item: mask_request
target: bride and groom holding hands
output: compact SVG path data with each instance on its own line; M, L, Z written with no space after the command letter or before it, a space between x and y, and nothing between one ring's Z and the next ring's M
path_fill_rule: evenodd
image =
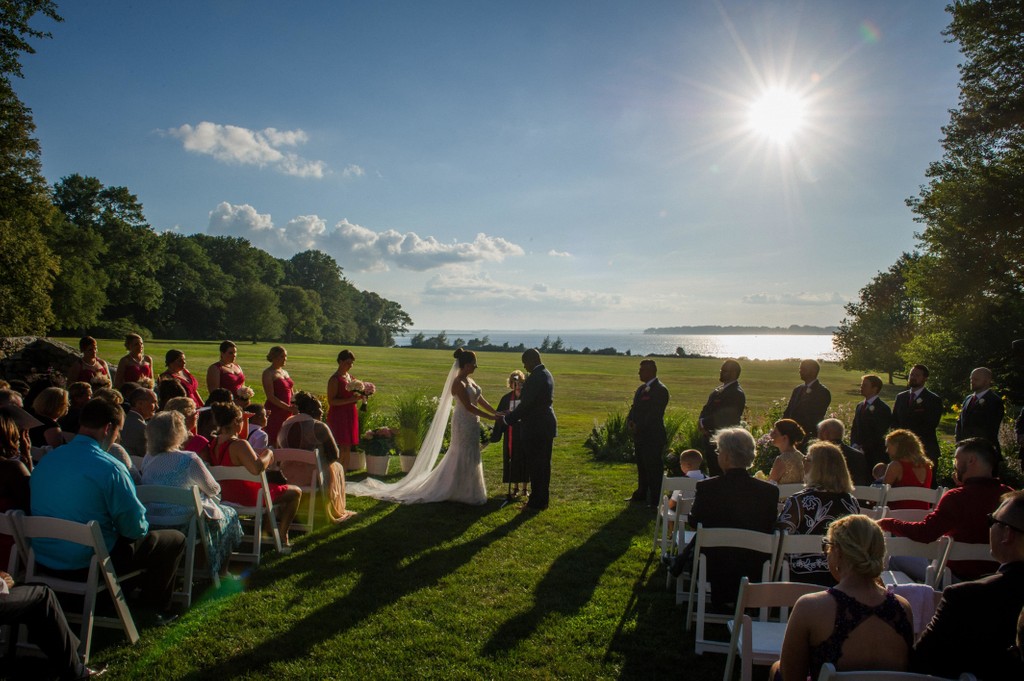
M519 425L519 441L516 448L524 457L532 487L525 509L542 510L548 507L552 446L556 431L556 421L552 405L554 379L542 363L540 353L535 349L526 350L521 358L528 375L522 387L518 405L509 412L498 412L484 399L480 387L470 378L477 366L475 352L459 348L454 353L455 360L446 380L439 404L413 467L403 479L390 484L371 479L349 485L348 493L401 503L428 503L442 501L455 501L477 505L486 504L487 498L481 456L479 421L481 417L494 420L498 428ZM435 468L453 400L455 407L451 414L451 437L449 447L440 464Z

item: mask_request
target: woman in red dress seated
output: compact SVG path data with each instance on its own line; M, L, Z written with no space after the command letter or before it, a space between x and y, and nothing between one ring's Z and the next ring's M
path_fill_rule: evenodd
M933 473L931 460L926 456L920 439L909 430L897 429L886 435L886 450L891 460L886 469L883 481L893 487L921 487L926 489L931 487ZM929 503L922 501L904 500L886 504L892 509L919 509L926 510L931 507Z
M259 475L275 462L272 449L255 452L247 440L237 438L242 424L242 413L239 407L233 403L217 402L210 406L218 432L210 447L210 463L214 466L241 466L254 475ZM288 532L295 516L301 499L301 490L294 485L282 484L269 484L272 503L278 507L277 513L282 545L290 550ZM243 506L255 506L261 483L238 480L226 480L221 483L223 501Z
M82 357L73 361L67 373L67 384L69 385L75 382L82 382L91 383L94 376L101 375L109 377L107 363L98 357L96 340L90 336L86 336L80 339L79 346Z
M154 377L153 368L153 361L151 356L144 354L144 343L141 335L131 333L126 336L125 343L128 354L121 358L118 364L112 386L119 389L126 382L140 383L144 378L151 386Z
M245 375L241 367L236 363L237 347L232 341L224 341L219 345L220 359L208 368L206 376L207 387L209 393L221 388L227 389L233 396L238 390L245 382Z
M186 396L190 398L195 404L197 409L205 406L198 392L198 380L187 370L185 354L181 350L171 349L165 354L166 371L160 375L160 380L172 379L176 381L184 388Z

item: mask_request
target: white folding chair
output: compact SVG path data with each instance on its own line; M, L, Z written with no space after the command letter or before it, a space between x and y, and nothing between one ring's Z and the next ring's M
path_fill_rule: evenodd
M189 488L155 485L141 485L136 488L138 499L149 508L151 504L165 504L173 507L170 514L153 513L147 512L147 520L152 528L183 528L186 536L185 555L178 575L182 578L182 588L173 594L174 599L184 604L185 609L191 606L193 585L196 574L196 547L199 546L207 567L199 572L213 583L214 588L219 588L220 580L216 571L210 569L212 543L204 517L199 489L194 485Z
M797 534L791 534L787 532L782 534L779 546L779 553L775 563L772 580L778 582L789 582L791 577L790 564L791 555L821 554L821 547L822 535Z
M788 611L802 595L825 590L821 585L783 582L750 583L748 577L742 577L734 617L726 623L731 635L723 681L732 681L736 654L741 657L741 681L752 681L752 668L753 664L770 665L779 659L788 618ZM779 620L769 621L769 608L780 608ZM745 612L749 609L759 609L757 620Z
M949 537L949 546L938 568L935 588L941 590L953 583L953 575L947 564L951 561L981 561L991 564L990 572L995 572L999 564L992 558L989 543L975 543L957 542Z
M132 463L133 468L137 470L141 476L143 464L145 457L133 455L129 455Z
M220 483L231 480L238 480L257 483L261 486L257 493L256 504L252 506L245 506L225 501L222 502L235 508L239 516L252 518L253 531L251 535L245 535L244 539L249 540L251 544L251 552L233 552L231 558L235 560L252 562L255 566L259 565L261 555L263 520L267 520L275 548L280 553L282 545L277 523L273 511L273 505L265 472L256 475L249 473L243 466L214 466L209 468L211 475Z
M671 532L668 542L670 550L663 552L663 555L673 555L673 549L676 555L681 547L685 547L694 539L695 531L686 529L687 519L693 503L693 499L678 497L676 501L676 508L671 512L675 514L675 525ZM676 580L676 604L679 605L687 600L690 572L684 571ZM673 577L671 571L666 570L666 588L671 588Z
M880 486L856 486L852 494L857 499L862 511L866 508L868 508L867 504L873 504L874 508L884 506L887 495L889 489L889 485L882 485Z
M120 583L142 573L135 571L121 576L117 575L109 555L98 523L94 520L86 524L55 518L39 516L21 516L16 519L29 548L26 566L26 581L45 584L58 593L72 594L83 597L83 608L80 617L66 612L69 621L81 620L79 652L87 664L90 655L94 625L121 628L132 645L138 641L139 636ZM92 553L89 564L87 576L84 582L54 576L39 569L33 542L39 539L55 539L73 543L89 548ZM104 590L111 595L117 618L101 617L95 614L96 596Z
M1 567L18 582L22 581L24 576L24 564L27 557L27 546L19 528L18 517L25 515L21 510L13 509L0 514L0 534L10 537L12 544L8 564Z
M933 588L937 588L937 579L940 572L940 566L948 550L950 538L944 535L933 542L927 543L918 542L905 537L895 536L885 533L886 554L885 563L886 567L881 576L883 582L886 586L917 583L911 577L901 571L893 571L888 569L890 560L895 556L921 558L929 561L924 583Z
M888 506L876 506L873 508L865 508L861 507L860 513L876 521L889 516L887 515L891 512Z
M728 641L718 641L710 640L705 637L706 624L711 623L723 624L729 620L728 615L707 613L708 595L710 591L707 558L702 552L707 548L727 548L746 549L767 555L762 566L762 581L769 581L774 571L774 561L778 551L779 533L770 534L734 528L704 528L700 524L695 538L694 563L692 574L687 616L687 631L691 631L696 623L695 651L698 655L708 652L728 653Z
M782 484L778 485L779 493L779 501L782 502L789 497L801 491L807 487L804 483L790 483L786 484Z
M926 674L890 671L855 671L837 672L833 663L825 663L822 668L817 681L977 681L976 677L969 673L963 673L956 679L950 679L946 677L938 677Z
M312 532L314 525L317 491L323 488L325 479L319 452L319 449L309 450L294 448L279 448L274 450L274 458L279 463L294 462L309 466L309 479L297 479L289 474L289 482L297 486L309 500L307 519L305 523L292 522L291 528L305 532Z
M678 523L678 509L669 509L669 501L677 490L682 498L692 499L695 494L695 487L699 480L683 476L671 477L663 475L658 511L655 522L652 551L657 551L660 545L662 556L670 555L671 550L669 544L675 534L669 530L669 523Z
M930 507L934 507L938 502L942 495L947 490L944 488L933 489L920 487L911 487L890 487L885 498L885 503L891 506L892 502L909 501L916 501L928 503Z

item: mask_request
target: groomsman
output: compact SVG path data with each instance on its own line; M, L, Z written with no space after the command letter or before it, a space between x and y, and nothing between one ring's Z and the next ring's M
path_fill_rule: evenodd
M981 437L993 444L998 452L1000 448L998 437L999 430L1004 414L1004 406L1000 394L991 389L993 378L991 370L983 366L973 370L970 376L972 393L967 396L963 403L956 422L955 437L957 442L973 437Z
M885 445L885 436L889 429L892 418L892 410L878 397L884 384L877 375L867 375L862 378L860 389L861 394L865 399L856 406L850 437L852 446L861 450L864 454L869 469L880 463L888 463Z
M663 474L663 455L667 441L664 419L664 415L669 399L669 391L657 377L657 368L655 360L643 359L640 364L638 375L642 384L635 392L632 405L627 418L627 425L633 437L638 476L638 486L628 501L639 503L644 503L649 507L657 507L661 490L661 482Z
M805 449L809 439L816 431L818 423L823 419L831 401L830 391L818 381L820 366L816 360L807 359L802 361L799 367L799 374L803 383L794 389L782 418L792 419L798 423L807 435L800 445L801 450Z
M710 437L719 429L739 425L745 406L745 395L738 382L741 371L739 363L729 358L721 365L719 380L723 383L711 393L699 416L698 427L701 438L701 448L711 476L720 476L722 472Z
M522 422L521 446L529 474L532 488L526 508L542 511L548 507L553 441L558 427L552 406L554 379L542 362L538 349L528 349L522 355L522 362L529 375L523 385L519 406L503 418L503 422L510 425Z
M930 372L925 365L917 364L911 369L907 382L908 389L898 394L894 402L892 428L909 430L918 436L924 446L925 452L933 465L933 471L937 471L940 453L940 448L936 431L942 415L943 409L942 399L936 394L925 387ZM933 475L932 480L933 488L937 486L937 476Z

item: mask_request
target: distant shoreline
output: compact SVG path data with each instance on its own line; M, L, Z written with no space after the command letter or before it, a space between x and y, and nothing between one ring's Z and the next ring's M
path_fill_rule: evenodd
M643 333L649 335L833 335L839 328L833 326L825 327L801 325L792 325L788 327L746 326L728 326L707 325L703 326L651 327L644 329Z

